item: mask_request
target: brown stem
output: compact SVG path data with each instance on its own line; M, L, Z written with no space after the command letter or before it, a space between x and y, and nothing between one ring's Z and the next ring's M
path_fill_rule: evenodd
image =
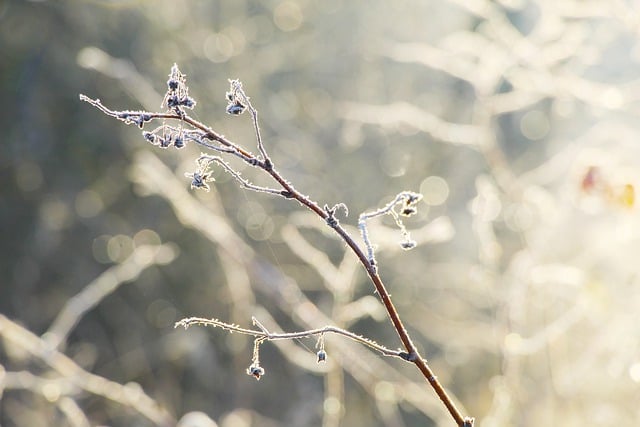
M458 409L427 363L426 359L421 356L411 339L391 299L390 295L376 270L360 247L340 224L336 223L333 228L352 250L366 270L402 342L407 353L406 360L415 364L432 387L458 425L462 427L473 427L473 418L464 417ZM267 171L292 197L324 219L328 219L328 213L323 210L315 203L300 193L273 168Z

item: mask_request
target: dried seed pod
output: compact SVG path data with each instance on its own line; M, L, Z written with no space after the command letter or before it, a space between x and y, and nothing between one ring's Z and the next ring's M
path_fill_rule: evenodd
M260 380L260 379L265 373L265 369L258 365L251 365L247 370L247 374L256 378L256 380Z

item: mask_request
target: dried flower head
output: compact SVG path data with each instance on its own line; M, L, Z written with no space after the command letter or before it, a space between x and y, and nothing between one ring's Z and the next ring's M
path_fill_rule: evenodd
M242 89L242 84L239 80L235 79L233 80L229 80L230 84L230 90L226 93L226 97L228 104L226 110L227 113L233 115L239 115L243 113L247 108L248 100Z
M210 191L210 187L207 183L215 180L212 175L212 173L209 169L209 161L198 159L197 162L198 166L195 172L189 173L185 173L185 176L192 179L191 186L192 189L202 189L206 191Z
M248 369L247 367L247 374L257 379L255 380L260 380L263 375L265 374L265 369L260 366L256 364L252 364Z
M184 114L182 107L192 109L196 106L196 101L188 95L188 87L186 84L186 77L178 68L177 64L174 64L171 69L167 83L168 88L163 101L163 105L179 114Z
M400 244L403 250L409 250L414 248L417 246L417 242L413 240L407 238L407 239L402 241Z

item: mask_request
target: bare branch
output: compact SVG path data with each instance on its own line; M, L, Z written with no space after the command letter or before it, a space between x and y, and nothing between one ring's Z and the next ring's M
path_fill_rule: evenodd
M175 324L175 327L182 327L187 328L194 325L199 325L217 327L229 331L253 336L268 341L297 339L320 335L327 333L333 333L344 336L357 342L363 344L385 356L392 356L402 358L406 360L405 353L399 350L392 350L379 344L374 341L362 336L341 328L333 326L325 326L321 328L289 333L273 333L264 328L257 319L253 319L254 323L260 330L243 328L237 325L227 323L217 319L209 319L197 317L183 318Z
M212 147L213 150L238 156L248 164L263 170L283 188L278 190L254 185L246 180L219 156L202 155L198 161L198 170L188 175L192 180L192 187L209 190L208 182L213 180L207 166L212 162L219 164L247 189L279 195L296 201L316 214L339 235L356 256L366 271L403 345L405 350L391 350L372 341L343 329L332 326L292 333L278 334L270 333L255 320L260 330L247 329L215 319L193 318L184 319L175 325L187 327L193 324L199 324L219 327L226 330L254 336L254 351L251 365L247 370L248 374L259 380L265 372L259 362L259 347L265 341L302 338L331 332L342 335L367 346L387 356L395 356L415 364L433 388L458 426L472 426L473 419L463 417L451 397L447 393L413 343L392 301L389 293L377 272L373 247L369 239L365 223L368 219L387 214L393 217L403 236L401 247L406 250L415 247L416 242L411 239L400 217L413 215L421 195L406 191L402 192L391 202L384 207L375 211L362 214L359 219L358 226L365 242L367 255L335 217L336 211L341 207L347 210L345 205L340 203L330 208L326 205L322 209L319 204L300 192L275 169L265 150L258 123L257 114L243 90L239 80L230 80L231 88L227 95L227 113L234 115L242 114L248 107L251 114L261 158L255 156L189 116L185 110L195 107L195 101L189 97L185 77L174 64L169 77L168 90L163 103L174 114L166 114L124 111L116 112L104 107L100 102L81 95L82 100L90 103L106 114L130 124L134 123L141 127L149 120L161 118L181 121L202 132L188 133L189 137L199 143L205 139L216 141L227 148ZM171 146L178 148L184 146L184 131L180 128L171 128L164 125L151 132L145 132L145 139L164 148ZM323 343L318 352L318 363L326 360ZM398 205L403 205L399 212L395 210Z

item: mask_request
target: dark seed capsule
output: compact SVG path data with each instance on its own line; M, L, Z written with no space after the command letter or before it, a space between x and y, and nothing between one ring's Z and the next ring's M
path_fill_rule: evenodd
M414 207L405 207L401 212L402 215L405 216L410 216L416 213L417 211L418 210Z
M226 111L228 114L234 115L238 115L243 113L245 109L243 105L236 103L232 104L228 104Z
M180 105L180 101L178 97L176 95L172 95L167 98L167 106L170 108L176 107L176 106Z
M263 368L259 366L251 365L247 370L247 374L252 376L256 378L258 380L263 376L265 372Z
M327 356L326 352L323 350L321 350L317 352L317 363L326 362Z
M402 249L407 250L409 250L415 248L417 244L416 242L411 240L409 240L401 242L401 245Z
M151 132L149 132L145 131L144 133L143 131L143 136L145 139L146 140L151 143L155 143L156 137L156 135Z
M186 107L187 108L192 109L195 105L196 103L194 99L190 97L185 97L187 98L182 99L180 103L182 105Z

